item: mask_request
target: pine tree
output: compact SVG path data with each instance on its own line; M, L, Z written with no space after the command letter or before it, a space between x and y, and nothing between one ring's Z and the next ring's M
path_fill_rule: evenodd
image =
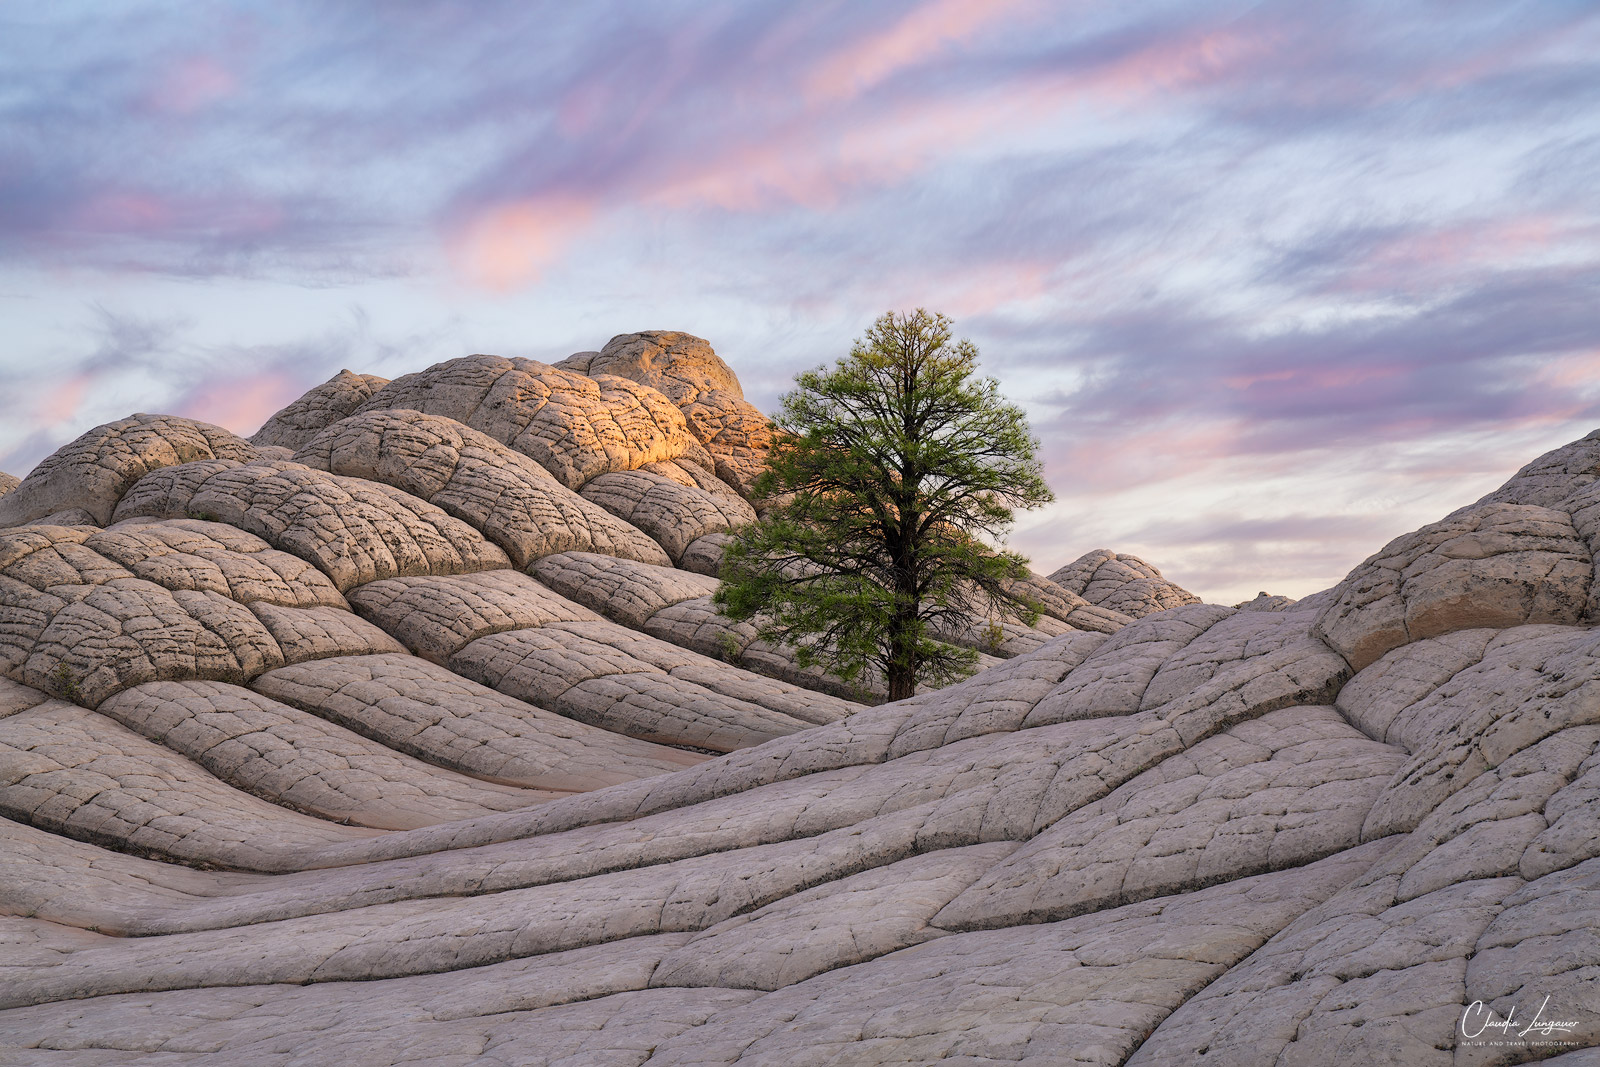
M738 531L725 556L716 604L735 620L756 620L763 639L794 643L804 667L816 662L850 681L870 667L883 673L891 701L911 696L919 680L942 685L971 673L978 653L938 640L935 634L970 631L1002 608L1035 622L1038 607L1007 592L1028 570L1022 556L990 547L1010 529L1014 508L1035 508L1051 501L1024 413L1000 396L995 380L974 378L979 353L969 341L951 342L950 319L922 310L882 315L836 366L801 373L774 421L777 439L756 492L776 502L757 523Z

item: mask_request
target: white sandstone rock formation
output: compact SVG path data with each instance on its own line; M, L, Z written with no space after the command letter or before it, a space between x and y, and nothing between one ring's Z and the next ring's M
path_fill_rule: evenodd
M1136 556L1099 549L1085 554L1050 575L1048 579L1082 597L1089 602L1134 618L1175 607L1199 602L1199 598L1162 577L1160 571Z
M703 339L645 331L557 365L472 355L390 381L344 372L275 415L250 442L193 420L140 414L88 432L20 480L0 479L0 1063L51 1065L760 1064L1454 1065L1600 1062L1600 637L1594 564L1600 529L1600 433L1539 458L1489 497L1393 542L1318 596L1206 606L1138 558L1100 550L1017 585L1044 613L942 638L982 650L984 670L961 684L878 705L716 612L712 598L727 532L752 519L768 424ZM1558 1045L1471 1042L1459 1024L1470 1006L1564 1021Z
M680 408L691 432L712 456L716 475L749 497L772 440L768 418L746 400L736 376L703 339L679 332L650 331L613 337L600 352L578 353L557 365L590 376L616 375L656 388Z

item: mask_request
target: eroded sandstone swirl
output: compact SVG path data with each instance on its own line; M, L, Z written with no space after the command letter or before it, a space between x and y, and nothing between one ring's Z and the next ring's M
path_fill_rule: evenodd
M1600 1042L1600 586L1600 432L1537 460L1488 497L1383 548L1332 589L1298 602L1267 596L1235 609L1201 603L1138 558L1100 549L1024 586L1044 615L941 637L982 650L984 670L966 682L894 703L810 668L715 611L711 598L727 532L748 521L769 428L707 342L685 334L647 331L552 365L490 356L460 358L391 381L343 372L273 417L251 441L181 417L138 415L89 431L20 480L0 480L0 1061L21 1064L1005 1064L1594 1064ZM1472 1042L1459 1025L1470 1004L1571 1022L1559 1045Z

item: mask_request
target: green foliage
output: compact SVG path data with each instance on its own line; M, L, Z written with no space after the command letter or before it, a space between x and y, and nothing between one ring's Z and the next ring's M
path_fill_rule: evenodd
M757 619L762 638L795 644L803 667L818 663L851 681L869 667L884 673L892 700L911 695L918 680L942 684L972 673L978 653L935 640L936 631L965 632L1002 605L1034 621L1038 607L1010 594L1011 583L1028 573L1022 556L990 547L1010 529L1014 508L1034 508L1052 500L1023 411L1002 399L995 380L974 378L978 352L967 340L952 343L949 319L920 310L882 316L839 364L802 373L774 421L777 439L756 493L778 502L758 522L739 531L725 556L716 604L735 620Z
M66 699L76 703L82 703L82 695L77 674L66 661L59 661L53 670L50 676L57 694Z
M993 654L998 654L1005 640L1004 629L998 620L991 620L983 630L981 640L981 646L986 653Z

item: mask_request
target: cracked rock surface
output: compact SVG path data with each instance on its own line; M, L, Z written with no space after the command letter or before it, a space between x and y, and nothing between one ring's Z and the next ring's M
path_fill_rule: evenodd
M368 400L374 392L388 384L388 380L374 375L356 374L345 368L328 381L314 388L271 417L249 440L259 448L277 447L293 451L299 449L326 427L347 417Z
M741 499L682 484L663 475L643 470L603 474L588 482L581 491L584 497L648 534L657 541L675 563L680 560L690 544L709 534L723 533L756 520L755 510Z
M467 522L507 552L516 567L525 567L544 555L574 550L592 551L653 563L668 562L650 536L561 484L534 461L490 437L446 417L406 410L370 412L339 421L310 440L295 453L296 461L340 475L384 483L422 498Z
M175 416L138 414L92 429L48 457L0 499L0 527L14 526L68 510L79 510L97 526L108 523L122 495L142 477L159 468L203 460L218 459L243 462L258 458L254 446L221 427Z
M600 621L598 615L517 571L501 570L468 575L391 578L369 583L351 591L351 602L357 612L400 640L410 652L436 663L444 664L467 644L492 634L562 622Z
M1099 549L1082 556L1052 573L1049 580L1094 604L1133 618L1140 618L1151 613L1200 602L1198 597L1164 578L1158 569L1136 556Z
M657 389L680 408L691 433L710 455L716 477L749 498L772 441L768 418L746 400L736 376L704 339L674 331L647 331L613 337L599 352L578 353L558 365L588 376L616 375Z
M291 462L263 461L221 469L208 466L191 472L180 467L165 470L135 486L120 505L117 517L208 517L253 533L277 548L306 559L328 576L341 591L362 583L402 575L459 573L508 567L511 560L476 529L426 501L382 483L338 476Z
M132 519L93 534L83 541L85 547L125 567L131 574L173 591L190 590L214 592L244 604L260 602L279 606L305 608L317 607L348 608L345 600L327 577L308 562L290 553L274 550L263 539L223 523L184 519L157 521Z
M567 488L576 490L593 477L684 455L695 443L678 408L657 390L611 374L593 378L526 359L477 355L451 360L393 381L372 395L359 411L408 409L444 416L479 431L538 462Z
M1566 511L1525 504L1488 503L1465 509L1440 522L1395 540L1352 572L1335 590L1336 599L1318 618L1318 633L1358 670L1403 644L1463 629L1514 626L1524 623L1571 623L1581 619L1588 601L1594 563L1589 548Z
M501 692L613 732L665 744L722 752L747 747L808 726L805 721L720 691L719 675L732 672L698 655L619 627L598 630L592 625L567 624L512 631L475 640L450 659L450 669ZM699 671L677 670L674 660Z
M260 693L311 712L370 737L394 749L464 773L546 789L584 791L700 763L700 757L601 731L494 691L414 656L389 654L344 657L283 668L258 677L253 687Z
M190 759L223 781L247 792L268 796L287 806L334 821L384 829L405 829L524 806L559 794L544 795L476 780L413 759L336 725L243 688L215 682L155 682L124 691L101 705L100 713Z
M1593 561L1600 538L1600 432L1534 460L1486 498L1388 545L1323 594L1204 605L1139 558L1100 549L1014 587L1042 611L941 636L984 652L975 676L879 705L714 610L726 531L751 520L768 425L705 340L652 330L549 364L470 355L392 381L343 372L275 415L252 441L188 420L142 414L87 432L0 498L0 1063L49 1065L628 1065L984 1064L1593 1066L1600 1051L1600 649ZM1534 1015L1562 1022L1553 1044L1476 1039L1463 1021Z
M296 850L372 833L294 812L226 785L196 764L98 714L60 702L50 702L0 720L0 813L29 825L115 848L177 860L256 870L277 870L292 867Z

